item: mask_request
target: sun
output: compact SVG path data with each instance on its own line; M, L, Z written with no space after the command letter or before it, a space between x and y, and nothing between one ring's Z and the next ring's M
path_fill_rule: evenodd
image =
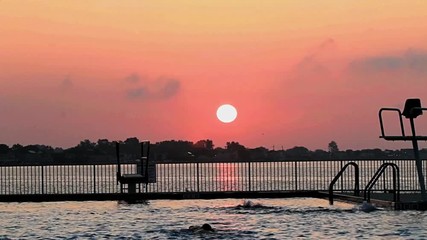
M229 104L223 104L218 108L216 113L217 117L221 122L226 123L230 123L234 121L236 119L237 115L237 111L235 107Z

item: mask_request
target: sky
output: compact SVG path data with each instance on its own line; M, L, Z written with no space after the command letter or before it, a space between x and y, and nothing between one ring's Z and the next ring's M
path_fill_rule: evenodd
M317 0L309 1L259 0L122 0L26 1L0 0L0 144L44 144L59 147L73 147L85 138L95 142L99 139L120 140L133 137L154 142L176 139L194 141L212 139L216 147L224 147L227 141L236 141L248 147L264 146L270 149L287 149L297 146L326 150L329 142L336 141L340 150L375 148L388 149L411 148L411 143L388 142L379 138L378 110L382 107L393 107L402 109L406 98L420 98L426 105L427 72L427 1ZM216 109L223 103L233 104L239 113L233 123L221 123L216 116ZM397 131L395 125L398 116L386 114L386 130L392 134ZM422 117L416 119L418 135L427 135L427 120Z

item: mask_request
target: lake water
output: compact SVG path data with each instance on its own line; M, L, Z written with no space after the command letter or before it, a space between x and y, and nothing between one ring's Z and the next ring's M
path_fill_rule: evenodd
M337 202L335 206L329 206L327 201L323 199L303 198L294 199L256 199L250 200L255 206L243 206L244 199L202 200L161 200L151 201L146 204L128 204L111 201L99 202L56 202L34 203L0 203L0 239L357 239L427 239L427 212L417 211L397 211L381 210L368 213L359 210L357 205ZM192 225L201 225L208 222L215 228L216 232L193 232L187 229Z

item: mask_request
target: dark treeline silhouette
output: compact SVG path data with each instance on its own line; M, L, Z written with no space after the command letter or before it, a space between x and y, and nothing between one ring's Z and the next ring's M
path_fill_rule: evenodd
M182 162L203 161L207 162L212 161L248 161L291 160L317 160L340 159L346 160L355 159L413 159L413 154L411 149L392 150L370 149L341 151L335 141L331 141L327 146L327 151L319 149L312 151L302 146L297 146L287 149L275 150L268 149L264 147L248 148L237 142L232 141L226 143L225 147L215 147L212 140L207 139L194 142L179 140L173 140L151 143L150 148L150 157L157 162ZM0 144L0 165L23 164L58 164L81 163L116 163L116 142L105 139L100 139L96 142L92 142L88 140L81 141L77 146L66 149L59 148L43 145L31 145L23 146L19 144L15 144L11 146L4 144ZM131 161L135 156L139 156L140 150L139 138L133 137L120 142L123 156ZM427 157L427 149L420 150L420 153L423 158Z

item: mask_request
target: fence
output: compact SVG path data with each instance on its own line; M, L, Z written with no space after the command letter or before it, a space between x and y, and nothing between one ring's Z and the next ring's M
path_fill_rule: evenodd
M242 162L228 162L164 163L156 164L156 183L147 184L142 191L150 193L165 192L171 193L176 192L214 192L263 191L327 191L330 182L343 166L349 162L356 162L360 168L360 185L363 189L378 168L385 162L396 163L400 169L400 180L401 192L419 192L419 186L416 169L415 160L291 160L286 161ZM0 195L49 194L85 194L116 193L120 192L120 188L117 184L116 177L117 166L112 164L98 164L76 165L68 165L6 166L0 166ZM342 177L334 187L334 191L353 191L354 179L352 170L344 173ZM386 171L372 191L385 191L392 190L392 171ZM122 173L131 173L136 172L136 164L126 164L122 166Z

